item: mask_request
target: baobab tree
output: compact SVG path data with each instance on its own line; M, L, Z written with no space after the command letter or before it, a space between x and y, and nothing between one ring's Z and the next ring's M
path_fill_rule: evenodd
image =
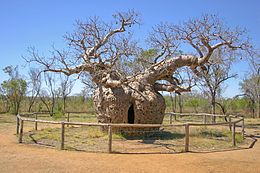
M133 73L124 73L115 67L119 61L125 60L132 61L136 58L140 58L140 49L137 43L133 39L133 34L134 26L140 23L139 16L134 10L113 15L113 21L109 23L105 23L98 18L91 18L85 23L77 21L76 30L73 34L68 34L64 37L68 42L68 50L59 51L54 50L52 57L48 58L39 55L35 49L30 50L31 55L28 59L29 62L35 62L43 66L45 72L50 72L63 73L66 75L81 74L87 72L89 73L93 81L97 86L93 98L98 121L104 123L153 123L158 124L162 123L166 106L164 99L159 91L176 92L180 93L191 91L191 86L183 86L179 80L175 77L176 70L186 66L190 68L195 74L202 70L207 70L205 65L210 59L215 49L222 47L235 50L244 49L247 47L247 42L244 38L244 31L237 29L233 30L227 27L215 16L209 15L205 15L198 19L192 19L180 25L167 24L161 24L155 27L147 40L152 49L157 50L152 61L148 67L141 71ZM176 52L181 44L188 44L195 50L194 54L184 54L176 56Z

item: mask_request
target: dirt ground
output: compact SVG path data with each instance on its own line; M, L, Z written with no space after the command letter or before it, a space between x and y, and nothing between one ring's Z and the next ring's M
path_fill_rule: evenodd
M212 173L222 173L224 172L233 173L237 172L260 173L260 145L258 140L252 149L245 149L221 152L203 153L192 153L170 154L113 154L91 153L71 151L64 151L33 145L18 144L16 135L15 134L15 124L14 119L10 122L8 122L0 123L0 172L52 172L123 172L175 172L201 173L205 172ZM259 131L251 130L247 130L247 133L259 133Z

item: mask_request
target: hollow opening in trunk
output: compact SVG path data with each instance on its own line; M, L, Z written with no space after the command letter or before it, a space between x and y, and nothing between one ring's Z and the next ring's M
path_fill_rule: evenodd
M134 114L134 108L133 104L129 107L128 112L128 123L130 124L134 124L135 115Z

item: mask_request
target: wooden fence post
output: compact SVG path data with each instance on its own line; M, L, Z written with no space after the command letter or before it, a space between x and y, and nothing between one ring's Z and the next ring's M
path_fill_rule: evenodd
M245 133L244 128L244 117L242 117L242 132L241 132L242 134L243 140L244 138Z
M108 153L112 153L112 128L110 124L108 127Z
M23 122L24 124L23 120L20 121L19 132L19 143L22 143L23 133Z
M64 138L65 134L64 136L65 131L64 126L65 125L64 122L61 122L61 144L60 149L63 150L64 148Z
M68 112L67 118L67 122L71 121L70 120L70 113ZM69 127L69 124L67 124L67 127Z
M236 145L236 139L235 138L236 134L234 133L236 133L235 128L236 130L236 123L232 123L232 144L234 148Z
M37 129L38 126L38 122L36 121L35 121L35 129L37 132L38 127ZM39 119L38 118L37 112L35 115L35 120Z
M231 122L232 120L230 114L229 117L229 126L230 132L232 130L231 127L232 126Z
M204 115L204 124L207 124L207 117L208 116Z
M170 114L170 124L172 124L172 116L174 115Z
M19 123L20 125L19 121L20 121L18 117L16 117L16 134L19 134Z
M189 150L189 124L185 124L185 152L188 152Z

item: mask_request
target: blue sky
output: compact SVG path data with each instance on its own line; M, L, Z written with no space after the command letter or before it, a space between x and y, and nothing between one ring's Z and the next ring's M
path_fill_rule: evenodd
M124 11L130 9L135 9L141 13L143 24L137 30L137 35L141 42L144 39L143 36L147 35L153 26L163 21L178 23L187 19L198 16L205 13L212 13L217 14L227 22L231 26L239 26L247 28L254 44L259 48L260 44L260 0L220 0L216 1L204 0L184 0L180 1L174 0L162 0L158 1L152 0L113 0L97 0L93 1L81 0L19 0L1 0L0 13L0 78L0 82L7 79L7 75L3 73L2 69L8 65L19 65L22 73L26 73L25 62L20 56L27 54L26 49L30 46L35 46L41 53L47 53L51 48L51 44L61 48L64 46L63 37L65 33L73 31L73 23L78 19L83 20L91 16L99 16L103 19L109 21L112 14L118 11ZM248 69L245 63L241 62L235 64L231 71L239 73L239 78L228 82L229 86L225 93L225 97L231 97L239 93L239 88L238 84L241 78L243 78ZM81 86L77 85L74 90L74 93L79 92Z

